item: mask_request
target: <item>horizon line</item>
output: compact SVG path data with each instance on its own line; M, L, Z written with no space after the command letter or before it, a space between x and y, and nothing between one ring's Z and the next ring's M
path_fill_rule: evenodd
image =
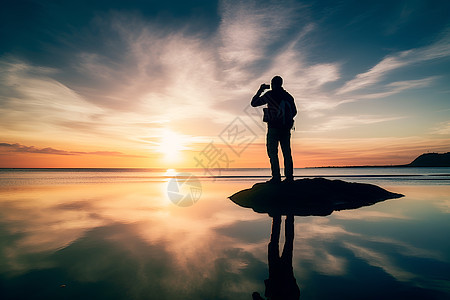
M179 170L192 170L197 171L204 170L204 168L165 168L159 167L155 168L151 167L141 167L143 168L135 167L0 167L0 170L152 170L156 171ZM332 168L388 168L415 167L419 168L428 167L442 167L444 168L448 166L413 166L410 164L403 164L401 165L368 165L334 166L303 167L294 167L294 169L309 169ZM270 170L270 167L236 167L234 168L208 168L208 170Z

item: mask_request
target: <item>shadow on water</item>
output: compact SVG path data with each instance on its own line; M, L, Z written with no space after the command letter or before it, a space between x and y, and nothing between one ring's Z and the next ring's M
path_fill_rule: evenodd
M265 298L270 299L300 299L300 290L294 277L292 261L293 257L294 225L294 216L327 216L338 210L356 209L365 206L369 206L385 200L403 197L401 194L393 193L374 185L357 183L351 183L339 180L329 180L320 178L298 180L288 183L273 184L269 183L257 183L250 189L242 190L229 197L233 202L242 207L251 208L256 212L269 214L272 218L272 230L268 247L269 278L265 280ZM285 243L280 257L279 253L279 243L282 215L286 215L285 224ZM265 300L258 292L254 292L252 296L254 300Z

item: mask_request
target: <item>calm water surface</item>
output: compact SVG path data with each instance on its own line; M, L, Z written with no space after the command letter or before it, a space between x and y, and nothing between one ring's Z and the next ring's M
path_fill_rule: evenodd
M264 296L265 287L264 280L268 278L268 246L272 221L270 217L235 205L227 197L260 181L266 180L269 170L228 170L219 178L209 178L201 172L195 172L201 183L201 198L191 207L181 207L173 204L167 193L170 172L153 170L12 170L2 169L0 175L0 299L250 299L255 290ZM446 168L410 168L406 169L367 168L363 169L298 169L295 174L306 177L322 176L336 179L377 184L390 191L405 194L404 198L384 201L369 207L338 212L326 217L295 217L295 234L293 250L293 269L302 299L450 299L450 169ZM282 229L280 246L282 249L284 233Z

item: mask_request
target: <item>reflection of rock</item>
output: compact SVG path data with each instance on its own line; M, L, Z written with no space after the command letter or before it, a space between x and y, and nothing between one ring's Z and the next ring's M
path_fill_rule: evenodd
M384 200L403 197L403 195L390 192L372 184L353 183L337 180L329 180L321 178L295 180L293 183L269 184L271 183L257 183L250 189L242 190L229 197L233 202L243 207L252 208L255 212L264 213L271 215L282 215L293 214L299 216L323 216L330 215L333 211L338 210L353 209L374 204Z

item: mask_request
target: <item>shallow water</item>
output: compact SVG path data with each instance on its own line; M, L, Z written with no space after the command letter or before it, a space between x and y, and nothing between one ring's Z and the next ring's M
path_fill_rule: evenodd
M265 179L268 170L229 170L217 178L208 178L197 172L201 185L201 196L194 205L185 208L175 205L168 194L168 172L153 170L1 170L0 178L0 299L251 299L252 292L264 293L268 270L267 248L271 231L271 217L235 205L226 197ZM389 200L359 209L336 212L326 217L295 217L295 234L293 250L293 270L301 295L300 299L450 299L450 241L448 237L450 226L450 170L446 168L424 169L300 169L295 174L307 177L319 176L377 184L390 191L405 194L404 198ZM283 248L283 226L279 247Z

